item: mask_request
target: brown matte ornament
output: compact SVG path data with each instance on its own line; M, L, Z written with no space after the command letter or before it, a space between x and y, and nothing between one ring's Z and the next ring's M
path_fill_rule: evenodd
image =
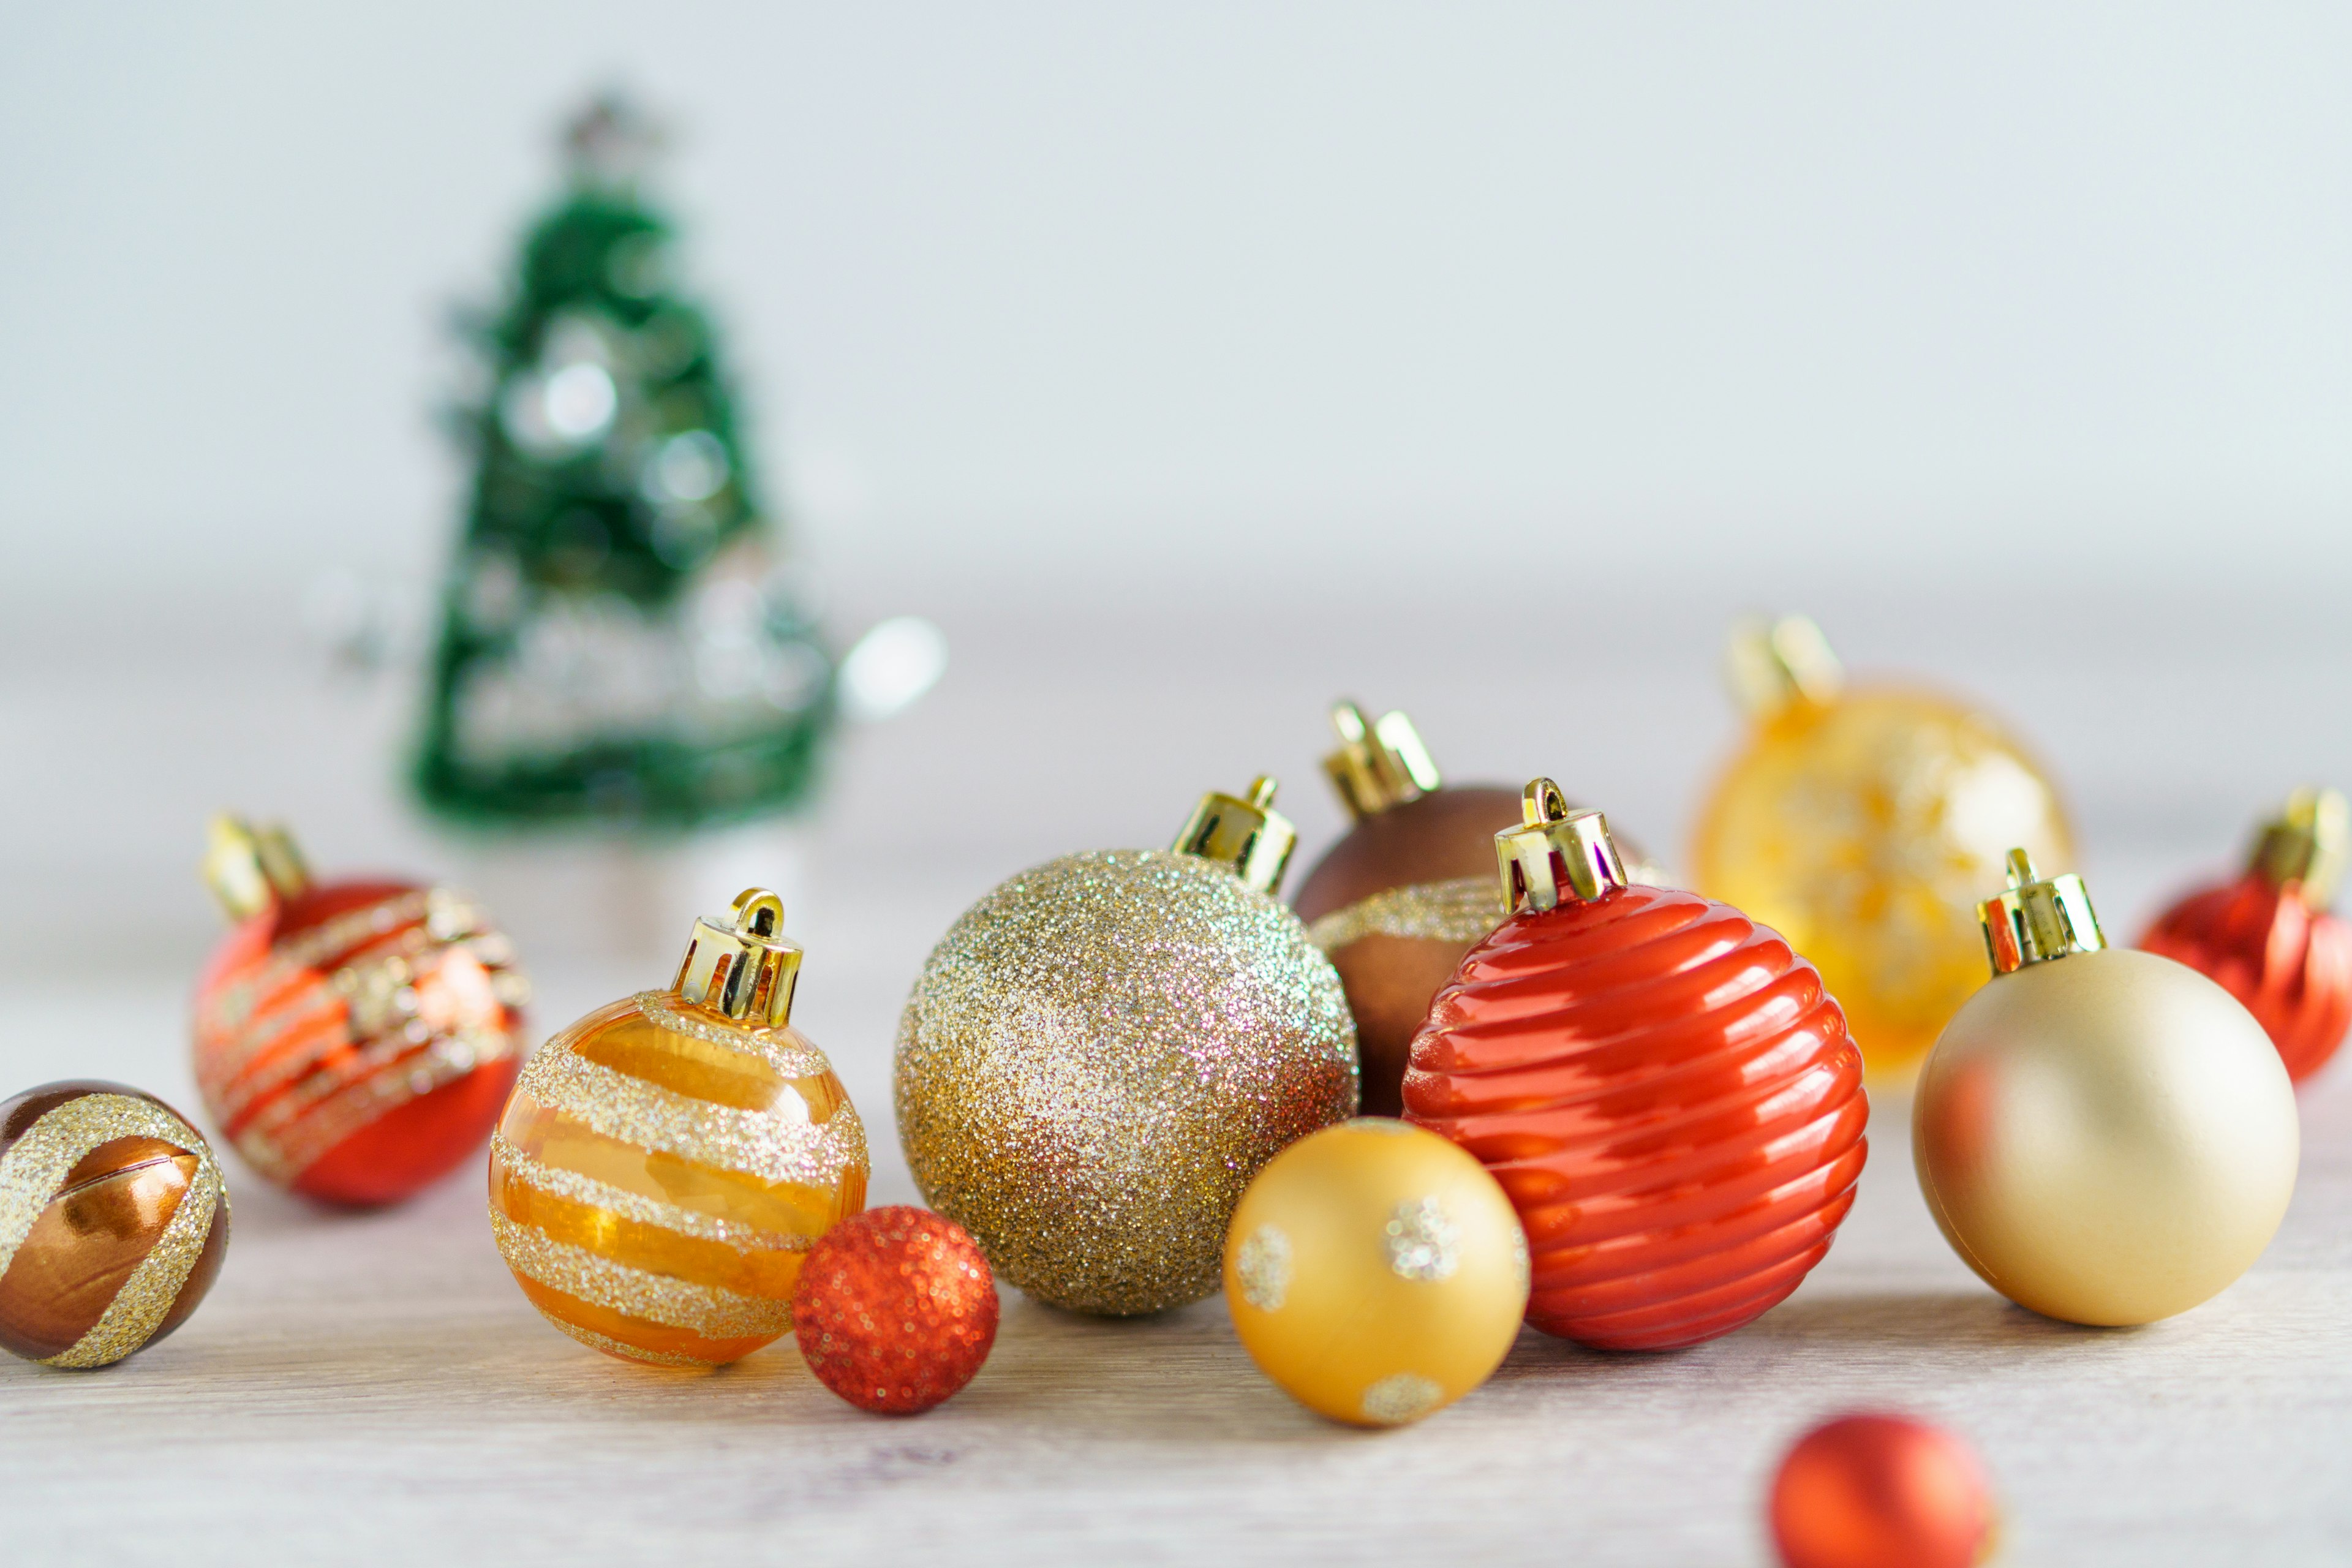
M0 1102L0 1348L25 1359L69 1369L108 1365L171 1333L194 1310L216 1276L228 1240L229 1212L217 1165L201 1134L162 1102L136 1089L101 1080L49 1083Z
M1349 829L1312 868L1294 899L1294 910L1331 960L1342 981L1358 1032L1363 1115L1402 1116L1402 1085L1411 1045L1436 992L1453 977L1465 953L1506 916L1494 873L1496 835L1520 824L1522 790L1487 785L1446 786L1409 719L1396 710L1370 724L1357 703L1341 700L1330 711L1342 744L1323 763L1353 821ZM1638 848L1619 839L1630 863L1642 860ZM1647 866L1631 867L1636 879L1655 879Z

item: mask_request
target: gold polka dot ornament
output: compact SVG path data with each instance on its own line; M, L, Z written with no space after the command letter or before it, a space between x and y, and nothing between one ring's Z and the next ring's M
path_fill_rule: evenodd
M1301 1403L1333 1420L1390 1427L1412 1422L1462 1397L1489 1377L1514 1341L1528 1302L1529 1280L1527 1243L1513 1207L1499 1184L1475 1159L1439 1134L1397 1121L1364 1117L1325 1130L1293 1145L1266 1164L1234 1212L1224 1251L1224 1281L1233 1321L1243 1345L1265 1373Z
M1946 1023L1984 982L1975 905L2001 889L2005 850L2018 845L2045 862L2071 859L2069 831L2053 786L2023 746L1983 710L1930 692L1896 685L1851 685L1818 626L1802 616L1738 626L1729 642L1728 675L1755 723L1745 746L1718 779L1702 812L1691 855L1695 888L1771 928L1814 964L1843 1008L1873 1082L1907 1081Z
M488 1211L499 1247L526 1295L552 1325L579 1341L619 1357L668 1366L708 1366L737 1361L793 1331L792 1300L806 1254L831 1226L863 1210L869 1160L860 1121L824 1054L789 1023L802 950L782 937L783 907L773 893L754 888L737 897L731 916L697 921L674 984L601 1007L554 1037L530 1059L492 1137Z
M1134 1315L1181 1305L1214 1292L1227 1221L1249 1180L1286 1144L1353 1113L1358 1102L1356 1037L1339 975L1296 916L1274 898L1297 836L1272 806L1275 782L1261 777L1244 795L1207 795L1168 850L1091 851L1054 859L1003 882L959 919L929 958L902 1016L894 1069L897 1118L910 1169L929 1205L971 1232L1003 1280L1055 1306L1106 1315Z

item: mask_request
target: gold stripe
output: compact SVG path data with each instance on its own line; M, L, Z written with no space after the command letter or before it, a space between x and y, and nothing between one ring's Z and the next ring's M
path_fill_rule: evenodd
M346 1138L402 1105L454 1082L478 1068L515 1055L518 1047L510 1031L460 1030L439 1037L421 1051L403 1036L385 1036L359 1053L369 1076L344 1084L317 1100L306 1100L299 1089L283 1096L238 1135L237 1147L251 1158L254 1145L263 1145L289 1180L294 1179Z
M680 1353L651 1351L640 1348L569 1321L541 1313L546 1321L581 1343L639 1362L660 1366L701 1370L713 1367L720 1363Z
M518 1224L494 1210L489 1215L500 1253L513 1270L545 1287L589 1303L660 1325L688 1330L714 1340L780 1335L792 1330L790 1301L767 1300L667 1277L613 1261L579 1247L551 1239L535 1227Z
M141 1136L161 1140L198 1157L200 1171L211 1170L216 1185L219 1176L205 1140L178 1117L153 1101L121 1095L92 1093L69 1100L45 1112L0 1158L0 1276L4 1276L38 1216L57 1194L71 1167L93 1149L121 1137Z
M1309 928L1309 939L1326 952L1336 952L1368 935L1464 942L1477 942L1491 932L1508 913L1496 878L1467 878L1395 888L1379 892L1317 920Z
M803 1251L814 1246L815 1237L793 1237L742 1224L667 1203L542 1161L517 1147L500 1132L492 1134L491 1152L506 1172L525 1185L582 1205L608 1210L625 1218L695 1237L747 1250Z
M204 1249L218 1209L226 1209L226 1195L217 1168L200 1145L198 1172L163 1232L118 1292L98 1322L64 1352L44 1359L43 1365L79 1369L111 1364L144 1345L169 1312Z
M682 1012L670 1003L670 993L648 991L634 998L641 1015L656 1026L760 1058L786 1078L814 1077L831 1069L824 1054L805 1045L791 1028L721 1026Z
M867 1154L862 1125L846 1099L824 1124L787 1119L772 1111L745 1111L701 1100L586 1060L562 1041L551 1041L531 1058L518 1086L550 1110L565 1113L599 1134L777 1184L831 1185L845 1168L866 1169Z

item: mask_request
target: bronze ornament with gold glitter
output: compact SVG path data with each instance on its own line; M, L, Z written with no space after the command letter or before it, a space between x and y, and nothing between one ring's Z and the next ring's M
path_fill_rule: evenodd
M619 1001L591 1014L542 1046L525 1068L492 1140L488 1213L499 1250L529 1299L558 1330L618 1357L672 1366L719 1365L749 1354L793 1330L791 1301L806 1252L834 1223L862 1209L869 1163L861 1123L824 1056L788 1021L802 951L782 936L783 909L773 893L753 888L738 896L731 917L698 921L672 987Z
M929 1205L969 1229L1004 1280L1055 1306L1106 1315L1140 1314L1196 1300L1217 1289L1226 1220L1263 1164L1291 1142L1353 1114L1358 1098L1355 1036L1339 976L1296 917L1273 898L1296 836L1272 806L1274 781L1260 778L1246 796L1206 795L1171 850L1096 851L1063 857L1005 881L959 919L929 957L902 1016L894 1075L898 1127L910 1168Z
M217 1273L227 1245L230 1215L219 1168L202 1135L163 1102L133 1088L95 1080L49 1083L0 1102L0 1349L46 1365L79 1369L109 1365L172 1333L200 1304Z
M1342 978L1355 1022L1362 1067L1362 1108L1367 1114L1398 1116L1408 1049L1436 991L1451 978L1464 955L1509 913L1496 887L1494 836L1520 821L1520 790L1496 786L1446 784L1407 715L1393 710L1370 723L1356 702L1342 700L1329 713L1341 744L1323 760L1325 769L1351 820L1351 826L1308 873L1293 905ZM1622 841L1637 881L1660 880L1633 847Z

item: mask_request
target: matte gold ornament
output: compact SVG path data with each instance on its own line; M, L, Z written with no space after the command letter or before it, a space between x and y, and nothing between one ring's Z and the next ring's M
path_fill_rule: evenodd
M1346 989L1358 1035L1362 1068L1362 1107L1368 1114L1392 1116L1402 1112L1401 1087L1412 1042L1437 990L1451 978L1463 957L1510 913L1496 885L1494 835L1519 824L1522 793L1517 787L1446 784L1412 723L1401 710L1370 721L1356 702L1341 700L1329 712L1341 744L1324 758L1324 768L1350 818L1351 826L1310 870L1292 902L1319 947L1329 954ZM1619 839L1634 881L1663 881L1629 840Z
M1890 687L1848 689L1843 668L1814 623L1798 616L1736 626L1728 647L1731 681L1756 721L1752 736L1716 784L1701 816L1691 855L1696 889L1741 909L1808 956L1843 1007L1873 1081L1906 1080L1955 1011L1983 983L1974 908L2000 889L2004 850L2016 844L2047 862L2072 859L2070 835L2054 792L2038 764L2003 727L1982 710L1929 692Z
M1338 1421L1386 1427L1418 1420L1476 1388L1494 1371L1516 1338L1530 1289L1527 1242L1508 1196L1477 1160L1441 1136L1399 1121L1363 1117L1315 1133L1281 1152L1259 1173L1234 1213L1224 1250L1224 1283L1237 1335L1261 1370L1303 1405Z
M1197 1300L1215 1290L1226 1222L1251 1177L1287 1143L1354 1112L1358 1098L1355 1037L1339 977L1296 917L1273 898L1296 837L1273 806L1274 781L1261 777L1245 796L1206 795L1169 851L1101 851L1066 856L1003 882L959 920L931 954L902 1015L894 1071L898 1122L909 1166L929 1205L971 1232L1003 1280L1056 1306L1115 1316L1153 1311Z
M2079 878L2039 879L2023 850L2011 851L2008 890L1979 908L1994 976L1948 1025L1924 1068L1914 1106L1915 1161L1927 1204L1954 1248L1992 1287L2019 1304L2054 1318L2092 1325L2143 1324L2189 1310L2226 1288L2256 1260L2282 1222L2294 1189L2300 1144L2294 1091L2263 1027L2225 990L2186 966L2145 952L2107 949Z

